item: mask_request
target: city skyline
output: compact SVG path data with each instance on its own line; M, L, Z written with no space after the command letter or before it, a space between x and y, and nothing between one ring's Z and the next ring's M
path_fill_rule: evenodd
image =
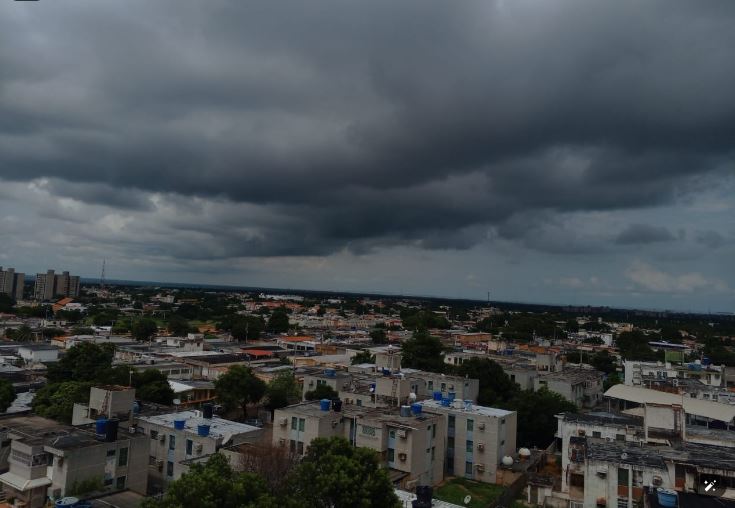
M735 4L715 1L706 8L686 2L618 2L598 5L580 1L539 2L387 3L320 2L309 8L297 2L262 5L216 1L204 7L176 2L12 3L0 6L0 263L28 276L56 266L88 278L98 277L105 258L108 278L204 284L423 295L492 300L712 312L735 310L735 170L731 137L735 129L735 73L731 61Z

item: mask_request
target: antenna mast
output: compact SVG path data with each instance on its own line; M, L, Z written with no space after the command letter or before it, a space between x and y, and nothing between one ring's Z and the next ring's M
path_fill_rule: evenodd
M106 263L106 259L103 258L102 269L101 267L100 286L100 290L102 293L105 289L105 281Z

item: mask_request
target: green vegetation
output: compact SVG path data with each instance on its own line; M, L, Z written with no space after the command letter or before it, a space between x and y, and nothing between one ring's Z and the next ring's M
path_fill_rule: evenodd
M471 508L486 508L504 492L504 487L492 484L478 482L462 478L453 478L445 483L434 491L434 497L439 500ZM467 495L471 496L471 502L465 505L464 500Z
M268 320L266 328L268 332L273 333L284 333L288 331L290 326L288 315L287 311L283 308L280 308L273 311Z
M46 385L37 391L34 397L32 404L33 411L38 415L69 424L72 419L73 407L75 403L85 403L89 401L89 397L90 389L93 383L88 382L66 381Z
M154 337L158 331L158 325L153 319L147 318L142 318L132 324L131 332L134 338L139 341L147 341Z
M616 341L620 354L624 360L634 360L655 361L663 359L663 352L656 352L651 349L647 342L654 339L647 336L639 330L635 330L631 332L623 332L617 337Z
M304 398L307 400L333 399L338 397L338 393L334 389L328 385L324 384L321 384L316 386L315 390L308 391L304 394Z
M12 383L9 381L4 379L0 379L0 413L4 413L7 409L12 403L15 399L16 395Z
M364 363L375 363L375 355L371 354L368 350L364 350L352 357L351 361L351 365L356 365Z
M218 377L215 383L215 388L217 399L230 411L241 409L243 416L247 416L247 405L260 402L266 394L267 387L265 383L256 377L249 368L241 365L236 365L229 368L226 373Z
M5 333L6 337L10 340L21 342L28 342L33 340L33 332L30 327L24 325L16 329L7 329Z
M261 316L238 316L229 316L217 324L217 329L225 331L229 331L235 339L239 341L254 340L259 338L261 334L265 329L265 322Z
M380 345L387 344L388 340L387 335L384 329L380 328L376 328L370 332L370 336L374 345Z
M266 392L267 401L265 407L271 411L298 402L301 398L301 391L299 385L291 371L282 373L276 377L268 384Z
M574 403L568 401L558 393L543 388L538 391L526 390L518 391L509 402L500 404L500 407L517 412L517 442L519 446L546 448L553 441L557 426L555 415L562 412L575 412L577 409Z
M486 406L496 406L501 403L506 403L510 401L518 391L518 387L503 370L499 364L489 359L472 358L467 360L460 366L454 370L457 375L478 379L480 388L478 396L478 404Z
M412 338L407 340L402 343L402 366L412 368L434 372L443 372L446 366L443 357L443 345L439 339L430 335L426 329L419 329L414 333Z
M93 343L85 342L76 345L71 348L61 357L59 361L48 366L47 375L48 382L52 384L67 381L81 380L90 381L104 379L110 369L115 348L109 344L98 345Z
M225 457L218 453L211 456L205 464L197 463L192 465L189 472L170 484L166 494L160 499L148 498L143 501L143 508L324 508L400 508L400 503L395 495L386 470L380 466L380 459L375 451L365 448L354 448L343 438L322 439L313 440L306 454L299 464L286 473L284 482L266 482L263 477L255 473L238 473L233 471Z
M431 328L446 329L450 328L450 324L446 317L428 310L405 309L400 312L400 314L404 328L408 330L430 329Z
M81 496L93 492L104 490L104 482L103 477L93 477L78 481L74 481L68 490L66 495L73 496Z

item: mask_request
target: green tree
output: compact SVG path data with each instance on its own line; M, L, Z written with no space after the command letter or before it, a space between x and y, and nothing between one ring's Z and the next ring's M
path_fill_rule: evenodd
M71 348L61 357L59 361L48 365L47 370L47 378L50 383L56 383L66 381L80 380L95 381L104 378L110 368L114 354L114 346L107 344L98 345L93 343L84 342L76 345Z
M78 327L74 327L71 331L72 335L94 335L94 331L92 328L88 327L84 327L76 326Z
M312 441L306 454L293 473L291 481L291 495L299 501L299 505L308 508L400 508L401 504L395 494L386 469L382 467L378 454L373 449L351 446L347 440L339 437L328 438L319 438Z
M65 423L71 423L74 403L81 403L88 402L90 390L92 383L87 382L69 381L64 382L47 384L36 392L32 404L33 411L38 415L59 421Z
M649 338L639 330L635 330L631 332L623 332L618 335L616 342L621 356L626 360L637 360L654 361L659 359L659 355L651 349L648 344Z
M12 313L14 309L15 301L8 295L4 293L0 293L0 313Z
M16 330L12 330L12 335L7 337L13 340L19 342L29 342L33 340L33 331L27 325L23 325Z
M400 314L404 328L411 330L427 329L431 328L448 329L450 325L449 321L443 316L428 310L405 309Z
M388 344L388 338L385 329L377 328L370 331L370 336L372 340L373 344L378 345Z
M265 407L272 411L276 409L284 407L292 403L297 403L300 399L300 390L299 385L292 372L284 372L273 379L268 385L266 393L267 399Z
M142 503L142 508L274 508L278 505L275 500L268 492L266 484L262 478L252 473L235 473L226 458L221 453L216 453L209 458L205 464L197 463L192 464L188 472L182 475L181 478L169 484L166 494L161 499L147 498Z
M191 327L189 323L184 317L178 315L174 315L168 320L167 327L168 331L174 336L185 336L191 331Z
M623 383L622 382L622 381L617 373L610 373L606 378L603 383L603 390L606 391L611 387L615 385Z
M413 337L402 342L402 366L433 372L443 372L445 368L443 356L443 347L439 339L430 335L426 329L420 329L414 333Z
M334 399L338 397L338 393L330 386L325 384L318 384L314 390L307 391L304 395L305 400L311 400Z
M47 339L62 336L65 334L64 330L57 328L43 328L41 331L41 335L45 338Z
M215 388L217 399L230 410L241 409L244 417L247 415L247 405L257 403L264 397L267 387L265 383L254 375L252 371L247 367L240 365L236 365L231 367L215 381Z
M288 315L285 310L279 308L279 309L274 310L268 320L267 326L267 330L272 333L283 333L288 331L290 325Z
M375 355L371 354L368 350L364 350L352 357L351 361L351 365L356 365L366 363L375 363Z
M518 386L503 370L500 365L491 359L483 358L471 358L464 361L456 370L458 375L479 380L479 385L478 404L485 406L494 406L502 402L506 402L510 400L516 395L519 390Z
M136 340L143 341L147 341L157 334L158 329L157 325L155 321L149 318L142 318L134 323L131 331L133 336Z
M617 369L617 361L607 350L603 350L595 353L592 357L591 364L594 368L606 374L614 373Z
M12 383L9 381L4 379L0 379L0 413L4 413L7 409L12 403L15 399L16 395Z
M573 403L568 401L558 393L543 388L535 392L531 390L523 390L516 393L515 397L506 403L499 406L517 412L517 441L520 446L545 448L553 441L558 424L555 414L568 411L575 412L577 408Z
M159 404L170 405L174 398L174 393L168 381L167 376L157 369L147 369L141 372L134 372L132 380L136 391L136 396L145 401Z
M240 341L254 340L258 339L265 328L265 324L261 316L243 316L236 319L232 325L231 332L234 339Z

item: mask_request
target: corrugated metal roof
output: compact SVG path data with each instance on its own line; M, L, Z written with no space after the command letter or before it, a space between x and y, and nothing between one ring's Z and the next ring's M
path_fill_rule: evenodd
M634 386L619 384L611 387L604 395L608 397L624 400L640 404L650 404L681 405L686 413L709 418L725 422L731 422L735 417L735 405L726 404L696 399L679 394L675 394Z

